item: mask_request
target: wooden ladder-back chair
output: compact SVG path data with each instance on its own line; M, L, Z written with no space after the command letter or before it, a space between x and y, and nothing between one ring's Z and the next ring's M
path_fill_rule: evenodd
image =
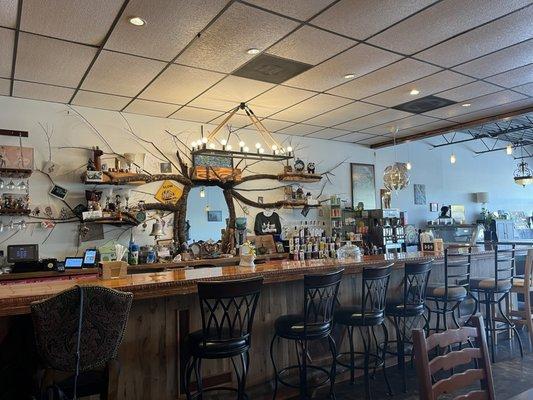
M513 279L513 285L511 289L511 293L521 294L523 297L524 304L521 310L518 304L511 303L510 316L511 320L516 324L526 325L528 329L531 343L533 344L533 326L531 294L533 291L533 248L528 250L525 262L524 272L524 276Z
M480 388L451 398L458 400L495 400L494 389L491 366L485 334L485 330L482 318L479 314L472 316L471 321L474 327L463 327L459 329L453 329L431 335L426 339L424 330L413 330L413 340L419 385L420 400L438 400L443 394L453 394L461 390L464 392L467 388L479 381ZM430 362L428 353L438 348L445 349L456 344L464 343L472 339L474 340L474 347L465 347L459 350L452 350L446 354L435 357ZM436 376L440 374L450 371L452 375L437 381ZM467 369L463 372L454 373L459 366ZM474 366L466 366L472 362Z

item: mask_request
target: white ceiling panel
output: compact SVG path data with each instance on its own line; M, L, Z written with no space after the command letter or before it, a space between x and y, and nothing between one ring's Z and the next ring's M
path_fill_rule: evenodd
M370 114L382 110L383 107L378 106L361 102L355 102L328 112L305 121L311 124L328 127L334 125Z
M533 63L533 39L507 48L453 68L458 71L479 78L483 78L504 72L505 71Z
M326 129L312 133L308 135L310 137L324 139L333 139L340 136L344 135L349 132L348 131L330 128L326 128Z
M354 45L355 41L318 29L308 26L303 26L275 45L266 52L285 58L299 61L305 63L315 65Z
M24 0L22 4L21 30L44 35L92 45L100 45L109 30L123 3L123 0L56 0L52 1L34 0Z
M0 46L0 77L9 78L11 77L12 64L13 58L14 42L15 32L8 29L4 29L0 28L0 43L3 43Z
M140 98L157 101L179 104L185 104L217 82L221 80L225 75L222 74L174 64L169 66L164 72L139 95Z
M530 83L514 87L513 90L533 97L533 82Z
M434 122L438 121L434 118L422 115L415 115L403 119L383 124L375 127L369 128L362 130L362 132L367 133L381 135L393 134L396 130L400 131L408 129L417 126Z
M99 93L80 90L77 93L71 104L83 106L117 111L122 109L125 105L126 106L131 99L127 97L124 97Z
M439 68L433 66L425 63L410 59L404 59L359 78L354 79L349 82L328 91L329 93L356 99L364 98L406 83L426 76L439 71Z
M334 1L332 0L293 0L289 1L283 0L248 0L248 3L250 3L266 9L292 17L303 21L308 19L322 10Z
M358 39L365 39L374 34L420 10L436 0L410 0L406 1L388 0L371 1L365 0L342 0L312 20L311 23L326 29L337 32Z
M517 11L505 17L492 22L442 43L420 53L415 57L446 67L451 67L520 42L533 37L533 28L531 22L533 19L533 7L529 7L524 10ZM468 4L466 1L462 4ZM499 4L503 4L500 0Z
M278 134L284 134L298 136L304 136L323 129L322 127L304 124L297 124L287 128L277 131Z
M352 131L360 131L367 128L403 118L411 116L413 114L398 110L391 109L387 109L382 111L349 121L336 126L334 127L337 128L344 129Z
M460 102L500 91L503 90L499 87L482 81L476 81L463 86L458 87L453 89L438 93L439 97L445 98L453 101Z
M483 118L506 113L517 110L521 110L527 107L533 106L533 99L527 98L498 106L490 108L467 114L459 115L450 119L456 122L463 123Z
M354 142L375 138L376 136L368 134L357 132L353 132L355 133L349 133L346 135L335 138L335 140L345 142L356 143ZM383 141L387 139L379 136L379 141Z
M197 0L193 1L183 0L131 0L128 5L122 17L113 31L106 45L108 49L169 61L175 57L222 9L228 1L224 0ZM146 21L146 25L139 27L129 23L130 16L140 16Z
M451 88L468 83L473 81L474 79L465 76L454 72L445 70L418 80L395 88L365 99L365 101L376 104L389 107L394 106L423 97ZM410 90L417 89L420 93L416 96L410 95Z
M41 84L17 81L14 81L13 96L17 97L61 103L68 103L68 102L74 93L74 89L60 87Z
M412 54L453 36L503 15L528 4L529 0L511 0L507 1L495 0L444 0L388 29L384 32L369 40L368 42L406 54Z
M355 142L356 144L364 146L368 146L384 142L384 141L389 140L388 138L377 136L371 138L365 139Z
M280 111L315 95L314 92L283 86L277 86L258 96L249 102L250 108L258 115L270 115Z
M248 125L252 125L252 121L250 119L246 114L242 112L237 112L224 126L231 126L232 129L240 129ZM218 125L229 115L226 113L210 122L211 124ZM250 129L254 129L253 127Z
M126 96L135 96L161 71L165 64L161 62L123 54L103 50L100 54L83 83L82 88L95 91Z
M408 134L413 134L425 132L429 132L429 131L453 125L455 123L449 121L441 120L437 120L437 121L409 128L403 131L404 132L400 131L398 137L403 135L404 136ZM393 136L389 134L388 137Z
M527 96L525 96L508 90L504 90L499 92L487 95L470 100L469 99L470 107L465 107L460 104L456 104L445 107L426 113L426 115L432 116L445 119L449 119L461 114L465 114L484 109L501 105L523 99Z
M86 46L43 37L21 32L19 36L15 77L18 79L76 88L94 57L96 53L96 49Z
M192 101L189 105L201 108L224 111L228 111L239 105L242 102L247 102L248 100L273 87L273 84L258 81L235 76L228 76L201 95Z
M130 113L140 114L158 117L166 117L176 111L180 107L173 104L162 103L144 100L140 99L136 99L123 111Z
M221 112L217 111L185 106L180 109L170 116L170 118L181 120L191 121L203 123L206 123L217 117L221 115Z
M274 115L273 118L284 120L298 122L302 121L320 114L345 105L351 102L350 100L325 94L320 94Z
M263 50L296 28L297 22L239 3L235 3L215 22L189 47L177 59L177 63L224 72L230 72L254 57L245 51L250 48L256 48Z
M293 122L285 121L270 119L262 119L261 121L266 128L269 132L275 132L282 129L283 129L295 124Z
M510 71L499 74L486 79L487 81L504 86L509 88L512 87L530 82L533 82L533 64L529 64L522 67L517 68Z
M345 75L352 74L358 77L382 67L400 59L401 56L363 44L360 44L309 70L285 82L286 85L312 90L323 91L346 82Z
M10 94L10 90L11 84L10 80L0 78L0 95L5 96L9 96Z
M0 17L0 26L11 28L15 28L16 27L18 0L0 0L0 10L1 8Z

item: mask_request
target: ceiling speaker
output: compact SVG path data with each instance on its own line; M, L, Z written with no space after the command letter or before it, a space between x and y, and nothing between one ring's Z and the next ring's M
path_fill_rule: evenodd
M393 108L399 110L417 114L423 113L457 103L451 100L435 96L430 95L422 98L417 99L392 107Z
M270 83L279 84L313 67L312 65L263 53L248 62L232 73L232 75Z

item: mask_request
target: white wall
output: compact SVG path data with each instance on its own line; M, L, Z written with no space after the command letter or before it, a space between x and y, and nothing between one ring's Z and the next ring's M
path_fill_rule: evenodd
M466 147L453 146L458 158L457 164L451 167L448 160L451 149L429 151L426 143L420 142L408 145L413 166L411 182L427 184L427 201L450 204L465 204L469 218L474 218L481 206L471 202L471 192L488 191L491 197L490 209L498 208L532 210L533 187L521 188L512 183L513 163L507 156L498 154L475 158ZM36 168L41 168L48 155L47 143L39 122L54 132L51 140L53 160L64 167L53 178L55 182L69 189L68 203L73 206L84 201L85 186L80 183L80 175L91 152L81 149L97 145L107 152L111 151L90 126L65 105L0 96L0 129L29 130L29 139L23 139L23 145L35 147ZM306 161L316 161L318 173L331 169L340 162L345 161L331 176L324 193L337 195L350 200L349 162L376 164L376 189L382 187L382 174L385 166L395 160L392 149L373 150L352 144L291 136L279 138L296 149L296 155ZM19 243L38 243L41 247L41 256L61 257L74 254L90 246L99 246L110 240L128 241L129 229L106 227L105 240L78 245L77 224L58 224L49 237L50 231L42 229L37 220L27 230L16 233L6 231L0 234L0 250L8 244ZM161 158L150 144L141 142L128 133L128 125L119 113L82 107L75 107L104 136L114 152L153 153L157 155L147 157L146 168L152 172L158 171ZM169 158L174 159L175 145L165 129L177 135L188 144L200 137L200 123L157 118L131 114L124 114L136 135L157 144ZM44 175L35 171L30 180L31 207L51 205L57 217L63 204L46 194L52 185ZM429 212L429 206L414 206L412 185L393 199L393 206L407 210L411 223L419 223L433 217ZM242 192L253 200L263 195L265 202L283 197L282 189L264 190L279 186L279 182L255 181L242 186L248 188L261 188L261 192ZM135 203L140 199L150 200L150 193L155 193L161 183L153 183L137 189L143 193L132 191L131 202ZM278 173L283 169L279 163L261 163L249 168L250 172ZM150 221L146 228L134 228L135 239L141 243L154 243L148 235L152 226ZM282 220L288 223L301 219L300 210L278 210ZM251 147L259 140L255 131L243 131L239 136ZM321 188L321 183L304 185L304 190L317 195ZM18 145L18 139L0 136L0 143ZM254 218L258 210L249 209L248 226L253 229ZM307 219L319 219L318 211L312 209ZM398 154L405 153L406 145L398 147ZM236 205L238 217L243 215L242 209ZM232 145L237 148L239 139L233 138ZM2 217L4 224L9 223L9 217ZM406 157L398 156L398 161L406 161ZM59 147L79 147L66 150ZM203 208L200 218L206 218Z

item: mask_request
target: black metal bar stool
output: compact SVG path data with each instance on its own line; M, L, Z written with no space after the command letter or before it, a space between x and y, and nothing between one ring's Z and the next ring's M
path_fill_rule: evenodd
M263 277L239 280L226 281L198 282L198 295L200 303L202 322L202 329L188 335L185 342L185 346L190 355L184 370L184 387L187 399L202 398L203 393L210 391L235 391L239 400L248 398L245 392L247 374L249 367L249 351L251 344L251 336L254 317L263 281ZM231 387L221 387L203 388L201 368L203 359L226 359L230 359L235 370L237 381L237 388ZM197 388L196 393L190 394L191 378L194 371ZM240 371L235 361L235 356L240 358Z
M433 303L434 307L430 307L426 302L426 307L428 310L428 332L433 331L437 333L448 329L448 316L451 315L456 328L460 328L456 313L464 300L470 296L477 303L477 299L471 295L470 288L471 256L473 249L469 246L467 252L450 252L447 248L444 252L444 282L436 285L429 285L427 289L427 301ZM436 327L432 329L430 325L433 312L437 315ZM442 318L442 328L441 325L441 316Z
M126 326L133 297L132 293L126 293L98 286L82 286L64 291L51 298L30 304L38 353L45 365L44 376L41 383L41 394L55 387L59 389L69 398L99 395L101 399L117 399L118 364L116 357ZM67 377L58 377L67 373Z
M330 386L330 397L334 398L336 345L331 335L333 324L333 312L337 299L337 295L342 277L343 269L332 273L307 275L304 278L304 314L286 315L277 318L275 322L275 333L270 345L270 354L275 374L273 399L277 396L278 383L290 387L299 389L300 393L299 399L309 399L309 389L321 386L329 382ZM278 371L275 363L273 350L276 337L294 341L297 349L298 365L286 367ZM322 340L327 338L332 358L332 363L330 371L321 366L308 364L308 345L310 341ZM311 385L308 379L308 371L324 373L326 377L319 383ZM299 383L295 384L290 383L284 379L283 375L295 369L298 369ZM298 344L300 344L301 351L298 351Z
M367 399L371 398L369 378L370 361L373 361L373 369L382 368L389 394L393 395L386 375L385 360L388 341L388 333L385 323L385 309L386 295L393 264L379 266L381 267L364 268L362 276L362 298L361 305L339 307L334 314L334 322L347 327L348 338L351 351L338 354L336 362L350 370L351 384L355 383L355 369L364 369L365 395ZM364 351L356 351L354 343L354 329L359 328L359 333L363 343ZM380 347L374 327L382 327L384 339ZM363 357L363 366L355 366L355 356ZM344 356L349 356L349 363L341 361Z
M416 327L420 321L421 316L425 321L425 326L427 327L427 319L425 315L425 307L426 293L428 282L433 260L413 263L405 263L401 289L401 296L393 296L387 300L386 309L386 316L393 322L396 336L396 340L389 341L396 344L396 351L387 351L388 354L392 354L397 356L398 367L402 374L403 391L406 392L406 382L405 357L409 355L412 359L413 354L411 334L412 329Z
M485 306L485 318L486 322L485 327L487 339L491 354L491 361L495 362L495 348L496 336L499 332L512 330L518 342L521 356L523 358L523 349L520 336L517 331L515 324L508 318L507 314L502 308L502 304L504 300L508 300L512 288L515 270L515 244L511 244L509 248L502 248L496 244L494 247L494 277L480 278L471 278L471 291L477 294L478 303ZM498 321L503 322L505 326L499 328L496 324L497 320L493 316L493 308L498 307L501 317Z

